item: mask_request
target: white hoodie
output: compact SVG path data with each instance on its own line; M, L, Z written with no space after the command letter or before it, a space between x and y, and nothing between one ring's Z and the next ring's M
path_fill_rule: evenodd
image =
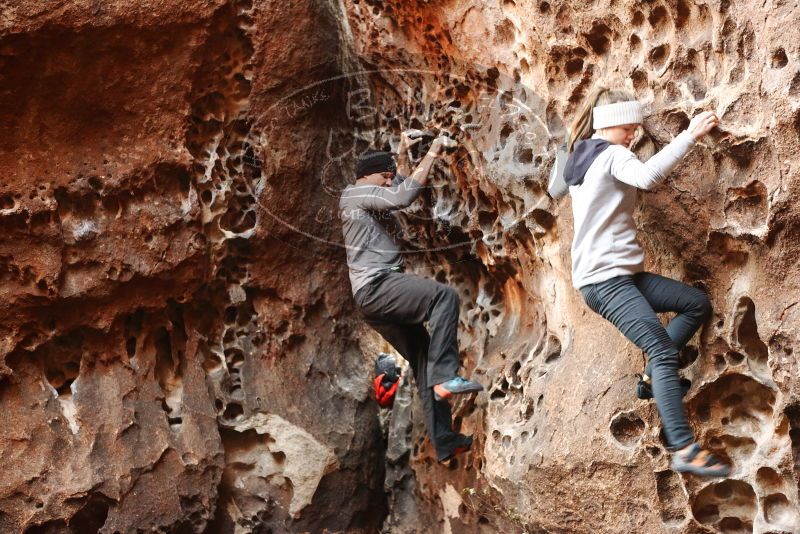
M577 288L610 279L620 275L628 275L643 271L644 252L636 237L636 229L633 215L636 198L636 188L650 190L662 181L678 162L695 145L695 138L685 130L644 164L625 146L612 144L600 153L587 170L582 184L570 186L574 224L574 234L572 246L572 274L573 286ZM602 137L595 133L592 138L597 139Z

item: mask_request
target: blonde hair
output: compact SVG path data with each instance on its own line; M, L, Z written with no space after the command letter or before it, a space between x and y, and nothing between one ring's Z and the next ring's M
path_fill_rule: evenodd
M568 152L572 152L575 142L579 140L589 138L593 132L592 123L592 110L596 106L636 100L635 96L631 93L625 90L617 89L612 90L605 87L597 87L586 99L578 110L575 118L572 123L567 144L567 148Z

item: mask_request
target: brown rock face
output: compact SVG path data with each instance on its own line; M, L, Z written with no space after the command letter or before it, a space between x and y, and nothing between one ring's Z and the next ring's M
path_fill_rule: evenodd
M339 149L324 123L299 109L277 106L285 93L342 72L338 14L325 2L274 3L241 1L225 2L62 2L44 7L33 1L3 6L0 21L0 165L4 178L0 198L2 301L1 401L5 418L0 433L0 532L162 532L375 531L384 517L383 452L375 406L367 401L368 365L351 335L359 323L350 319L348 289L338 282L347 276L336 247L319 247L278 222L289 213L296 228L313 225L316 211L335 202L311 176L317 176L325 147ZM331 124L347 124L337 113L343 96L328 90Z
M798 143L800 139L800 12L794 3L715 2L581 3L553 1L451 2L264 0L98 2L0 3L0 280L0 407L0 532L326 532L480 532L800 532L800 370L793 352L798 344ZM708 290L715 315L685 350L689 419L702 442L735 465L731 478L707 481L670 472L654 405L632 395L643 355L583 304L570 279L571 212L568 199L553 201L544 191L553 152L582 97L597 83L628 87L651 111L636 149L644 159L667 142L700 110L716 109L723 125L694 149L659 190L641 195L637 217L650 269ZM487 385L487 392L454 405L455 426L477 438L473 451L443 467L435 462L408 379L381 431L376 405L367 398L372 359L385 345L354 314L336 209L339 192L351 175L353 155L365 145L396 146L399 132L411 125L460 132L461 148L436 170L432 189L405 214L410 268L460 289L464 372Z

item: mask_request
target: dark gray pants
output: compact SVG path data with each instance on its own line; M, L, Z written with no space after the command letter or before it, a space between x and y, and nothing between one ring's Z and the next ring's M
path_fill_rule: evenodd
M634 275L619 276L609 280L585 286L580 289L588 306L594 311L612 323L631 341L648 354L647 374L651 377L653 394L662 422L668 446L672 449L679 449L691 443L694 437L684 412L680 385L678 352L710 316L712 309L708 298L703 291L671 279L651 273L642 272ZM662 312L678 312L665 329L655 314Z
M431 280L412 275L397 273L387 273L356 292L355 300L369 325L382 335L409 363L412 368L423 408L427 428L439 460L453 453L454 439L459 435L451 429L451 410L447 401L438 402L434 399L432 387L456 377L459 366L459 354L457 340L459 297L454 289ZM427 321L430 332L422 325Z

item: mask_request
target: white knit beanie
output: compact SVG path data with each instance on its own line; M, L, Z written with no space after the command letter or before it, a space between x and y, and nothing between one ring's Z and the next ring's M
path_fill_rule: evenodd
M628 124L640 124L643 120L643 110L641 104L637 101L627 101L597 106L593 108L593 129L598 129Z

